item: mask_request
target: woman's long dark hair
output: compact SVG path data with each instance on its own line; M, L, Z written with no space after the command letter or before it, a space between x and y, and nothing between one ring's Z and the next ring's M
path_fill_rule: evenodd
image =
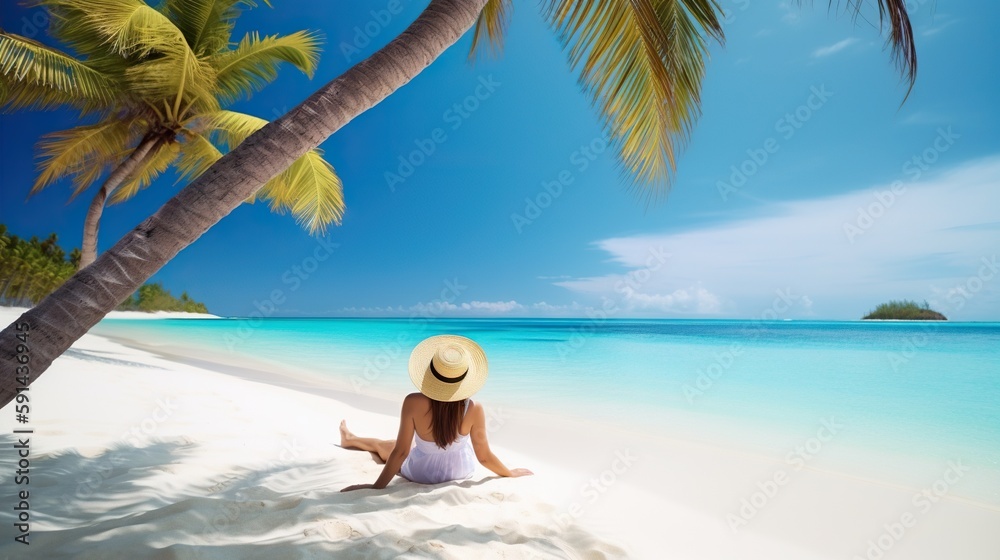
M444 448L455 441L458 437L465 410L465 401L446 402L430 399L431 426L435 442L440 448Z

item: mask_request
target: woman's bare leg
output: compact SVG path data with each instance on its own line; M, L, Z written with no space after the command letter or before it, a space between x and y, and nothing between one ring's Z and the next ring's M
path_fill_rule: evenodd
M345 420L340 423L341 442L341 446L345 448L352 448L370 452L376 454L383 464L387 460L389 455L395 446L395 440L383 440L375 438L368 438L358 437L348 430Z

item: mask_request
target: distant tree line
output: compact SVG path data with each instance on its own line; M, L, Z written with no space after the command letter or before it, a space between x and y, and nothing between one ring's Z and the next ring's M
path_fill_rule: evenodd
M6 225L0 223L0 305L9 306L30 307L36 304L75 273L82 255L78 248L73 248L68 254L58 244L57 234L53 233L43 240L35 236L25 239L9 234ZM186 292L176 298L158 282L141 286L138 291L120 305L118 310L153 311L181 311L197 313L208 313L205 305L190 298Z
M196 313L208 313L206 306L202 303L192 300L186 292L181 293L180 298L176 298L158 282L142 285L131 297L127 299L119 306L117 310L142 311L146 312L161 311L178 311Z
M0 224L0 305L30 307L39 301L60 285L75 272L80 259L80 251L74 248L68 256L57 243L57 236L53 233L43 241L34 236L27 240L8 234L6 225Z

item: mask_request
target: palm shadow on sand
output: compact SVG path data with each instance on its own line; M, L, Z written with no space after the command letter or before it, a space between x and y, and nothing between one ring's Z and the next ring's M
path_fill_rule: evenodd
M91 458L70 450L31 458L31 551L47 558L284 558L288 557L393 558L404 555L458 558L490 552L514 558L625 557L624 551L597 539L573 523L563 528L553 521L552 512L526 512L520 497L497 486L497 477L436 485L421 485L397 478L385 491L339 492L347 483L335 461L291 461L272 464L263 469L231 468L219 473L190 468L183 460L200 453L199 444L177 439L151 441L142 448L122 443ZM0 472L14 473L17 458L15 452L0 454ZM18 486L5 483L0 491L1 503L13 504ZM0 557L22 552L7 538L0 546ZM0 434L0 446L11 451L15 438Z

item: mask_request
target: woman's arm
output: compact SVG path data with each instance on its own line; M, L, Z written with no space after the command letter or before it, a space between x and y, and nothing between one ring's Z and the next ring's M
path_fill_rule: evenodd
M485 409L480 403L474 402L472 407L473 423L471 434L472 443L478 461L485 467L501 477L513 477L529 475L534 473L524 468L508 469L495 455L490 448L487 435Z
M342 491L371 488L378 489L384 489L396 474L398 474L404 461L408 455L412 445L414 433L414 407L416 395L408 395L404 400L400 415L400 424L395 445L386 462L380 475L374 484L370 485L363 484L346 487Z
M414 430L414 408L416 395L408 395L404 400L400 415L400 424L395 446L388 458L381 474L373 486L376 490L385 488L395 475L399 473L401 466L408 455L413 444Z

